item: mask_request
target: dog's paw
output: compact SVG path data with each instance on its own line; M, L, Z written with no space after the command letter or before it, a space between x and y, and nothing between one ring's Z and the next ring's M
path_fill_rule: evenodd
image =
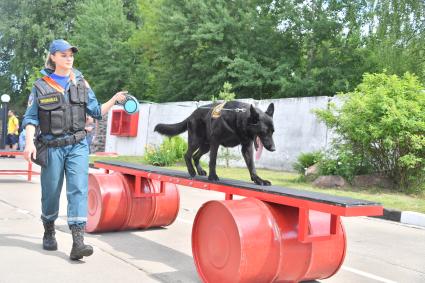
M206 176L207 174L208 173L204 170L200 170L199 172L198 170L198 175L201 176Z
M196 172L193 170L194 171L190 170L188 172L189 174L192 178L196 176Z
M257 176L253 177L252 180L253 180L255 184L263 186L270 186L271 184L271 182L267 180L264 180Z
M208 180L213 181L219 181L219 177L215 174L214 175L210 175L208 176Z

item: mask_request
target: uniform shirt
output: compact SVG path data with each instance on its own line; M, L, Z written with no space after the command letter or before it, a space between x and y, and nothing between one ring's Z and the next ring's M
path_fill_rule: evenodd
M19 122L17 118L13 115L14 116L9 117L8 122L8 129L7 134L19 135L18 134L19 126Z
M30 95L28 101L28 106L23 119L22 126L24 129L29 123L37 127L39 125L38 112L38 105L36 97L36 91L35 87L33 87ZM87 114L94 118L99 120L102 118L101 113L101 106L98 102L94 93L92 89L87 84L88 88L88 102L86 106L86 110ZM83 75L77 69L73 69L76 79L83 78ZM64 98L68 100L68 92L70 84L69 78L65 86L65 91L66 97ZM47 70L42 70L42 75L48 75ZM53 78L50 73L51 78L55 79L53 75ZM59 84L61 83L57 81Z
M49 75L49 77L56 81L63 89L66 89L67 84L68 84L70 77L71 76L60 76L56 74L53 73Z

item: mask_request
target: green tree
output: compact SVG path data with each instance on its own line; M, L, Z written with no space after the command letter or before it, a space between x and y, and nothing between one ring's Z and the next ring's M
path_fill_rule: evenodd
M138 11L141 22L140 28L136 29L129 41L131 48L137 52L137 67L130 77L128 82L129 88L134 90L138 98L150 101L159 101L158 97L158 93L161 88L158 81L158 76L162 71L163 67L159 59L159 43L160 33L158 32L157 23L159 16L162 0L138 0Z
M305 4L298 1L267 1L261 0L239 1L215 1L214 3L197 0L182 0L178 1L164 0L161 8L156 30L159 38L158 60L163 67L157 78L162 87L159 92L160 100L179 100L206 99L217 93L225 81L231 82L239 98L250 97L257 99L302 96L334 95L337 91L350 91L359 83L363 72L373 70L373 65L370 61L371 54L365 48L361 33L363 21L356 18L363 12L363 2L357 4L350 1L311 1Z
M79 45L81 51L76 58L76 66L82 69L100 98L105 99L115 91L125 88L140 99L160 101L193 100L207 100L218 93L226 80L233 85L233 90L238 98L252 97L256 99L326 95L331 96L338 92L350 92L359 84L365 72L380 72L385 68L389 74L401 75L407 71L415 74L423 81L425 77L425 2L414 0L316 0L308 1L290 0L286 1L264 0L205 1L201 0L75 0L69 1L59 0L19 1L5 0L0 2L0 86L4 92L11 93L13 102L20 101L21 106L26 104L26 90L30 79L34 79L43 62L49 42L55 38L64 38Z
M235 99L236 98L236 94L233 92L232 91L233 86L229 82L225 82L223 86L223 90L218 94L218 99L216 96L212 96L211 100L214 102L215 102L218 100L230 101Z
M33 67L42 68L49 43L55 38L68 38L73 30L73 21L77 12L76 5L82 0L73 0L69 1L61 0L42 0L36 1L24 0L18 1L8 0L0 1L0 70L1 79L0 84L2 91L12 95L12 106L22 109L25 107L28 93L26 92L28 79L33 73Z
M105 1L101 0L87 0L78 7L81 13L77 16L75 26L75 32L72 38L72 42L79 46L79 52L76 58L76 67L81 69L99 99L104 100L109 99L113 93L128 87L128 79L137 67L137 52L130 45L129 40L133 33L135 28L135 24L127 19L127 15L125 14L122 1L118 0ZM139 79L143 80L143 76Z
M198 0L178 1L164 0L158 23L158 31L160 35L160 54L159 59L164 67L164 71L159 78L163 87L160 97L165 100L177 100L208 99L219 91L224 82L228 81L233 84L239 97L267 98L279 87L274 85L275 78L281 76L282 70L273 57L274 51L279 50L283 54L284 46L290 46L291 42L276 40L276 31L272 25L267 25L269 15L266 10L262 11L257 7L259 1L228 1L220 0L213 3ZM286 52L288 59L292 54Z
M142 23L142 20L139 9L139 4L137 0L122 0L124 13L126 16L127 20L131 21L131 22L135 23L136 27L140 27Z
M407 71L414 73L425 81L425 2L413 0L380 0L378 1L368 1L368 5L366 8L366 22L364 26L367 33L367 45L375 58L375 62L378 70L386 69L388 73L402 75Z

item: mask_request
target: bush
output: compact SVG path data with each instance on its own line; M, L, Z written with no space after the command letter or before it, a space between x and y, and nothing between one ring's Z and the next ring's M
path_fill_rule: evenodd
M323 155L323 153L319 151L314 151L316 152L302 153L297 157L297 162L293 164L293 166L294 170L295 170L302 175L304 175L307 168L317 163L322 159Z
M319 175L338 175L343 177L347 180L351 182L356 175L370 173L372 170L370 164L359 155L357 155L350 151L351 150L334 144L334 150L322 157L318 165Z
M212 102L216 102L219 100L230 101L235 99L236 98L236 94L233 92L231 92L231 91L233 87L231 83L227 82L225 82L223 86L223 90L219 92L218 98L213 95L211 98Z
M184 139L179 136L177 136L170 138L166 138L163 142L159 147L147 147L144 157L145 162L155 166L169 166L173 165L177 162L182 161L185 153L186 153L188 147L187 143Z
M425 178L425 99L424 86L420 84L416 76L407 73L401 78L395 75L383 74L365 74L362 83L352 92L342 95L344 102L343 107L337 108L332 104L328 110L316 110L317 115L340 136L336 144L341 145L358 159L367 161L372 167L373 171L385 174L392 179L399 188L408 191L417 190Z

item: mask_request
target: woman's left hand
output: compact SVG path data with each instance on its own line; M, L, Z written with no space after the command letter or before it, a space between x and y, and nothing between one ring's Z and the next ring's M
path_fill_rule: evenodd
M114 98L113 96L115 102L123 103L126 99L126 93L127 95L128 91L119 91L121 92L117 92L114 96Z

